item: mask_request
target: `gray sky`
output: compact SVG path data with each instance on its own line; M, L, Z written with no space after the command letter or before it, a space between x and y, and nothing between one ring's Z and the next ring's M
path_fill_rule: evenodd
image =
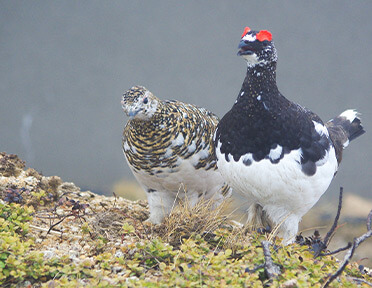
M235 101L245 75L246 64L236 53L241 33L246 25L256 30L266 29L272 32L279 56L277 77L280 90L287 98L311 109L325 121L337 115L348 108L355 108L362 113L362 119L367 133L348 147L337 176L328 191L328 196L336 196L340 185L345 186L345 192L350 191L371 197L372 139L372 49L372 1L260 1L0 1L0 150L20 155L31 166L47 175L59 175L66 181L73 181L78 185L96 191L111 193L113 183L121 179L133 179L121 150L121 133L127 119L119 106L121 95L133 85L140 84L146 87L161 99L175 99L206 107L221 117L228 111Z

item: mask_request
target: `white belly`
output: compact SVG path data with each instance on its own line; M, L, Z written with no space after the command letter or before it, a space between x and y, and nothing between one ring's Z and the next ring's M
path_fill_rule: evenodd
M136 178L144 187L155 189L153 190L177 194L178 191L185 191L189 194L197 193L196 194L202 193L213 194L219 191L224 184L224 180L218 170L210 169L211 170L199 169L195 169L193 163L193 156L186 160L182 160L180 165L174 168L161 168L162 173L155 173L155 175L149 175L148 173L139 171L137 172L133 171Z
M337 169L337 161L334 148L332 147L325 157L317 162L317 169L314 175L308 176L301 171L301 150L295 150L286 155L276 164L272 164L269 159L264 159L258 162L254 161L248 166L243 163L243 156L236 162L230 154L230 162L226 161L225 155L221 154L220 149L221 143L218 143L216 151L218 160L217 163L219 170L226 182L232 187L234 191L240 192L249 201L249 205L258 204L262 206L274 223L278 223L289 214L295 214L299 221L304 214L316 203L329 186ZM244 156L250 158L251 155Z

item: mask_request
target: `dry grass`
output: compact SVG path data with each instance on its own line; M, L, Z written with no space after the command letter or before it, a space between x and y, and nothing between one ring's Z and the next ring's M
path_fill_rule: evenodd
M160 237L163 241L171 245L176 248L183 244L185 240L192 238L200 237L210 242L215 242L215 250L230 249L234 252L241 249L243 247L251 244L253 238L257 238L257 232L242 224L234 220L235 217L231 199L225 199L219 207L213 209L214 202L211 200L201 199L195 206L191 207L186 198L173 208L169 216L164 219L163 223L159 225L151 226L151 236ZM219 228L223 228L224 233L223 237L217 236L215 233ZM266 233L265 237L267 240L270 235Z
M228 216L225 212L226 208L229 204L228 200L224 201L221 205L214 209L212 209L213 201L203 199L198 202L194 207L190 207L187 199L180 201L178 205L173 208L169 216L165 218L162 224L157 225L154 232L165 241L176 247L182 244L184 239L188 239L196 235L201 235L204 237L210 237L215 230L227 224L228 220Z

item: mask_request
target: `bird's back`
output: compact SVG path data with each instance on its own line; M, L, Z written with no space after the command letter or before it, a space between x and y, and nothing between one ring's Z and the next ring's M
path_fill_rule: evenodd
M177 169L181 161L189 159L193 156L193 164L196 169L216 169L216 163L213 150L212 136L218 123L217 116L203 108L177 101L171 100L163 101L163 109L158 113L149 121L141 121L134 119L129 121L126 126L123 133L123 149L130 165L136 170L145 171L151 175L161 173L166 170Z

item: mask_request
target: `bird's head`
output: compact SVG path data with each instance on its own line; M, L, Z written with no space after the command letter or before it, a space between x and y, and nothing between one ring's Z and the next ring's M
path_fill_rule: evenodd
M144 120L148 120L156 113L159 103L159 99L156 97L148 90L144 87L140 86L134 86L123 94L121 102L122 107L125 113L132 119Z
M277 54L276 49L272 40L272 35L269 31L265 30L257 31L252 31L249 27L245 27L244 31L241 38L238 48L239 49L237 55L242 56L246 61L248 66L251 67L258 65L263 65L278 61L277 60Z

